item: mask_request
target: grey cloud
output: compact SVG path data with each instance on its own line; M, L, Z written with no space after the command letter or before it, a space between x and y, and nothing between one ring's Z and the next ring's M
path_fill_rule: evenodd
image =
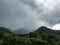
M10 1L6 0L5 1L3 0L0 1L1 2L0 5L0 26L1 26L13 29L24 28L35 29L35 28L40 26L37 25L39 21L42 21L37 19L39 18L36 16L38 14L34 13L36 12L32 10L31 7L18 0L8 0Z
M34 10L31 11L35 11L36 10L37 12L35 12L37 14L38 17L37 19L40 21L41 24L41 21L43 21L45 24L48 24L49 26L52 26L55 25L55 24L60 23L60 6L59 6L60 4L59 3L58 4L56 4L56 6L52 10L47 10L47 9L44 10L45 7L44 6L43 4L39 5L39 6L36 5L34 2L34 0L32 1L32 0L22 0L22 2L24 2L25 4L31 6L31 8L33 8ZM47 11L47 12L44 12L44 11ZM38 7L40 7L39 9ZM47 25L44 25L47 26ZM39 12L37 13L37 12ZM40 24L40 25L42 25ZM42 5L42 6L41 6ZM42 14L41 14L42 13ZM40 19L40 20L39 19Z
M59 11L60 11L58 7L59 7L59 6L57 3L58 6L54 7L54 9L53 10L49 10L46 12L44 12L43 8L44 10L44 5L42 4L39 6L36 5L34 1L35 0L0 0L0 28L1 26L10 28L14 30L20 28L25 28L32 29L30 30L36 29L41 26L47 26L48 27L57 23L60 23L60 17L59 19L60 15ZM46 8L45 10L47 10ZM41 5L42 5L42 6L41 7ZM38 8L39 7L41 8ZM57 9L58 8L58 11ZM39 13L38 14L38 12L39 12ZM41 14L42 13L44 14ZM57 15L57 13L58 13L58 14ZM54 18L53 19L53 17L54 17Z
M21 0L23 3L31 7L33 11L35 11L40 14L40 13L44 11L44 7L43 3L40 3L40 5L37 5L35 1L36 0Z
M50 23L51 27L52 26L56 24L59 24L60 22L60 5L59 7L60 3L58 3L52 10L46 13L45 13L44 17L47 22Z
M34 0L20 0L25 4L31 6L31 7L36 8L36 6L34 2Z
M14 0L0 0L0 26L9 28L14 29L21 28L19 27L24 27L23 24L22 20L21 22L20 22L15 12L15 8L16 10L15 6L17 6L17 5L19 1L19 0L18 1ZM14 1L15 1L15 2L14 3Z

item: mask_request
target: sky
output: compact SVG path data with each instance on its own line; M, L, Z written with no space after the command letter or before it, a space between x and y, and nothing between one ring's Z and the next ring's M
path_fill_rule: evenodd
M60 23L60 1L58 0L0 0L0 27L4 27L9 28L13 30L15 30L21 28L26 28L31 30L31 31L36 29L42 26L45 26L50 28L51 27L56 24Z

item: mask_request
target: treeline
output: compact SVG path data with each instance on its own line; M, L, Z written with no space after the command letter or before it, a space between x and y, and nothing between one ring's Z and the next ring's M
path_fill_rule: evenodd
M60 34L52 34L46 33L48 34L42 34L34 32L30 32L32 33L22 35L16 34L5 32L0 32L0 45L60 45Z

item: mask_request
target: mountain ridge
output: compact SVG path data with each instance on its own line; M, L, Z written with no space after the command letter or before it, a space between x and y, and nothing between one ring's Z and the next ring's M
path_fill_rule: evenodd
M2 27L0 27L0 32L5 32L12 33L12 30L8 28Z
M60 33L60 30L55 30L48 28L44 26L39 27L36 31L35 29L35 32L42 33L52 33L57 34L55 33Z
M23 28L18 29L13 31L12 30L8 28L0 27L0 32L6 32L10 33L11 31L11 33L22 34L29 34L29 32L30 34L29 29ZM42 26L40 27L34 31L31 32L43 33L52 33L53 34L60 33L60 30L55 30L48 28L44 26Z

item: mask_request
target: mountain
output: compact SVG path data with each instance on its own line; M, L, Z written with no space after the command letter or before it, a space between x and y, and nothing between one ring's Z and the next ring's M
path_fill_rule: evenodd
M37 30L34 31L35 32L43 34L42 33L52 33L52 34L60 33L60 30L53 30L53 29L48 28L44 26L39 27ZM26 28L21 28L13 31L13 33L17 33L17 34L27 34L30 32L29 29L26 29ZM33 31L32 32L33 32Z
M12 32L19 34L28 34L29 32L29 30L25 28L22 28L18 29Z
M1 27L0 27L0 32L6 32L11 33L13 31L7 28Z
M39 28L34 32L43 33L60 33L60 30L53 30L43 26Z

